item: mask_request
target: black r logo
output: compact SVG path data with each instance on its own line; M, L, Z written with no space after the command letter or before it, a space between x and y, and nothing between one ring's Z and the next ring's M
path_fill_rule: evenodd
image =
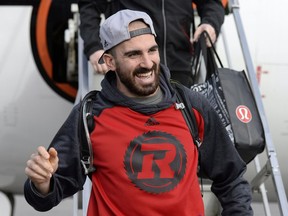
M132 140L126 152L124 162L127 175L136 186L145 191L153 193L158 193L170 191L177 185L184 176L187 162L186 153L182 145L175 137L170 134L158 131L154 131L143 134Z

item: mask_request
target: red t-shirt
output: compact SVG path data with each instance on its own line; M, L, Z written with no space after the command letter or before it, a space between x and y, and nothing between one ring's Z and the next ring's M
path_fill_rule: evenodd
M152 115L145 115L134 111L126 107L116 107L104 109L100 116L95 116L96 126L91 135L94 157L94 165L96 169L92 176L92 188L87 213L87 215L99 216L114 215L120 216L135 215L155 216L159 215L204 216L204 208L197 175L198 155L197 147L193 143L192 137L180 110L175 109L174 106Z

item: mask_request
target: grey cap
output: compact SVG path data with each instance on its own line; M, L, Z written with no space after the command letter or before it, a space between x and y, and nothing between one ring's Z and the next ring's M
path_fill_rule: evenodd
M152 21L148 14L144 12L136 11L126 9L117 12L105 20L100 27L100 37L101 41L104 51L106 51L110 49L124 41L128 40L133 37L144 34L153 34L156 38L156 34L153 25ZM129 24L137 20L142 20L150 27L135 30L133 31L129 31ZM103 63L103 56L99 59L99 63Z

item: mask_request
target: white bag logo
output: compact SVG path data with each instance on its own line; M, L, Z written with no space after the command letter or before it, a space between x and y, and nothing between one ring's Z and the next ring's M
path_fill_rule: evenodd
M252 116L251 112L249 108L243 105L239 105L236 109L236 115L239 120L244 123L248 123L252 120Z

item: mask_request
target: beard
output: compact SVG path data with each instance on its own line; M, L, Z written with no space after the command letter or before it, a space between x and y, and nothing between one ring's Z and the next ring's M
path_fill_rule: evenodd
M154 63L151 69L139 67L134 70L132 74L121 70L121 69L120 65L116 63L116 69L118 76L120 80L126 87L130 92L136 95L141 96L148 96L154 93L157 89L159 85L160 79L160 70L159 65L158 65ZM144 85L140 85L133 79L138 75L144 73L146 73L149 72L155 73L155 77L154 82L149 84Z

